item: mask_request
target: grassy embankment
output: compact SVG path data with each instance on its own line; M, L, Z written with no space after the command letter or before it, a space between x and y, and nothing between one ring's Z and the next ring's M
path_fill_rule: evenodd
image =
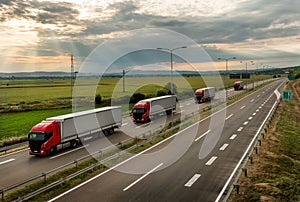
M260 146L258 155L253 155L253 164L248 163L247 167L248 171L248 177L243 176L238 182L240 186L240 194L235 193L234 192L229 201L300 201L300 120L300 101L297 97L295 91L293 91L293 100L282 100L282 101L272 121L261 147ZM294 82L289 82L284 91L292 91L292 84L300 96L300 78Z
M0 80L0 147L4 145L4 142L8 143L17 141L21 138L26 138L28 132L33 125L48 117L64 114L72 112L72 99L69 79L38 79L34 80ZM130 77L126 79L126 91L124 94L121 89L122 80L119 78L104 78L99 82L95 79L81 79L77 88L77 94L91 91L93 84L97 83L94 94L91 95L100 94L104 105L110 104L113 90L119 98L132 95L136 91L144 94L149 97L155 95L157 90L170 81L169 77L146 77L140 78ZM178 94L184 98L190 96L191 92L188 88L189 86L194 90L205 86L204 80L200 77L184 77L184 79L179 79L175 77L174 80L178 90ZM209 76L204 79L209 80L211 86L217 86L217 88L222 88L221 84L214 83L216 76ZM270 76L256 76L254 81L270 78ZM227 79L228 86L232 86L233 80ZM154 83L158 83L162 85L160 86ZM78 99L82 102L83 98ZM246 82L251 82L251 79Z

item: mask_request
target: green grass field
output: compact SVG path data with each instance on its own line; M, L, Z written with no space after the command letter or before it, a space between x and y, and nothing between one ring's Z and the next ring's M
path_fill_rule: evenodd
M0 80L0 147L2 142L8 138L17 137L25 137L32 126L48 117L64 114L71 112L72 98L70 83L70 79L38 79L34 80ZM125 81L125 93L123 90L122 79L118 78L102 78L100 82L95 78L84 78L76 80L76 95L82 97L86 94L93 96L100 94L103 100L110 100L114 91L113 98L121 98L125 96L130 96L134 93L139 92L149 96L155 96L158 89L162 88L170 81L170 77L128 77ZM199 76L192 76L190 77L174 77L173 81L177 88L179 96L191 96L191 92L196 89L206 86L204 80L208 82L210 86L215 86L217 89L224 88L223 84L217 83L217 76L208 76L203 79ZM255 81L272 77L270 76L254 76ZM228 86L232 86L234 81L227 78ZM253 80L248 80L247 84ZM189 92L188 95L184 93Z

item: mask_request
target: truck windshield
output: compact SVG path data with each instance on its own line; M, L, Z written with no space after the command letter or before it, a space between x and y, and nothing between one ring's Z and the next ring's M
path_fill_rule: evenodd
M133 114L144 114L146 110L145 108L134 108L133 110Z
M30 135L29 136L28 139L32 141L47 141L52 136L52 132L48 133L36 132L32 132L28 134Z
M202 94L195 94L196 98L201 98L202 96Z

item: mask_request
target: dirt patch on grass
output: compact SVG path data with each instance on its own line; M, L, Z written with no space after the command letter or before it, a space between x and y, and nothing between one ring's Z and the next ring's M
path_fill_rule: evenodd
M300 120L300 103L294 95L293 100L287 101L282 101L271 123L268 131L261 143L263 143L258 148L258 154L253 154L253 163L247 163L247 178L243 174L238 182L239 188L239 193L234 190L229 199L230 202L243 201L300 201ZM290 90L292 84L288 83L287 89ZM300 79L296 86L299 84L299 94L300 92Z

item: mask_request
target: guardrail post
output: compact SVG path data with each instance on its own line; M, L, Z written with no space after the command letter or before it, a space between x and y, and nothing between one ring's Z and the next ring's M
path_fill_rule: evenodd
M3 202L4 200L4 190L1 190L1 192L2 198L1 196Z
M103 157L103 153L102 150L99 150L99 152L101 156L102 157Z
M237 184L233 184L234 188L236 189L236 193L239 194L239 185Z
M46 173L42 173L42 175L44 179L44 183L46 183Z
M253 157L251 156L249 156L250 163L252 164L253 162Z
M75 162L76 166L77 169L78 167L78 160L73 161Z
M256 145L254 148L255 149L255 153L258 154L258 149Z
M259 146L261 146L261 139L258 140Z
M245 177L247 177L247 168L243 167L242 170L244 173Z
M261 133L262 138L264 139L264 133Z

